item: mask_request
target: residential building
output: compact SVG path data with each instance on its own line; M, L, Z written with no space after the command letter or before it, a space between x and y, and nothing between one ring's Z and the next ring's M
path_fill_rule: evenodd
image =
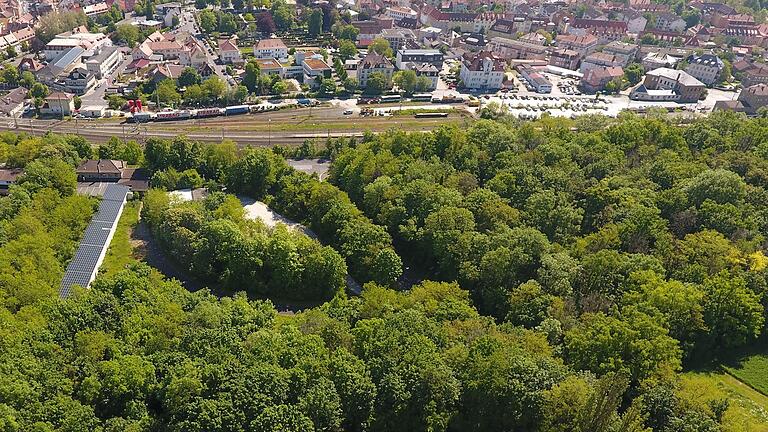
M587 70L581 80L582 89L586 92L591 93L604 90L609 82L616 82L618 89L621 82L624 72L622 68L618 66L611 66L609 67L597 67Z
M83 12L87 17L94 18L105 13L109 12L110 8L105 2L97 3L83 7Z
M178 20L181 15L181 4L177 2L171 2L167 3L162 3L155 6L156 10L162 17L165 27L172 27L174 22L174 18Z
M581 36L575 35L558 35L556 38L557 46L560 48L566 48L578 52L583 57L592 52L596 51L599 44L599 39L595 36L591 34Z
M623 38L627 35L627 23L622 21L608 20L586 19L576 18L569 23L567 27L568 34L579 36L590 34L598 38L603 43L607 43L614 40L619 40Z
M57 116L70 116L74 110L74 105L72 95L57 91L51 93L44 99L44 103L40 110L41 114Z
M471 13L443 12L430 5L426 5L421 9L419 18L422 24L426 26L430 26L439 28L443 30L449 30L458 27L464 32L475 31L476 26L475 21L479 14L475 13Z
M430 79L431 84L429 90L435 90L438 84L439 74L440 70L432 63L415 63L411 62L405 64L406 68L415 72L417 77L424 76Z
M531 21L522 16L515 16L510 19L503 18L496 20L494 24L488 29L488 37L497 37L514 38L519 33L527 33L531 31Z
M137 26L140 30L144 32L153 31L159 31L163 26L163 21L142 19L141 20L132 22L131 24Z
M100 79L107 76L115 70L123 60L122 52L116 47L110 46L106 47L101 47L96 54L85 60L86 69L97 78Z
M684 32L687 26L686 22L679 16L670 12L667 12L656 15L656 20L655 29L662 31L680 33Z
M637 11L633 10L626 10L621 13L622 21L627 22L627 32L631 34L638 34L644 31L646 28L648 20L647 19L642 12Z
M762 83L768 83L768 65L758 63L754 63L749 65L746 69L742 71L738 74L744 87L750 87Z
M760 107L764 107L768 105L768 84L764 83L760 83L743 89L739 95L738 99L745 107L747 113L752 114L756 113Z
M277 38L271 39L262 39L254 46L253 53L257 59L276 59L280 60L287 59L288 55L288 51L287 47L281 39Z
M698 24L686 30L686 35L694 37L700 41L705 42L709 41L712 35L710 31L709 32L709 27L703 24Z
M161 41L157 42L148 42L147 44L149 48L153 53L161 56L163 60L168 60L179 59L180 55L183 50L183 46L179 42L173 41Z
M687 73L707 85L712 85L718 81L724 67L723 61L717 56L710 54L704 54L699 56L691 56L687 58L688 65L685 69Z
M429 63L441 68L444 60L444 55L441 51L433 49L401 49L397 51L396 58L396 65L398 69L403 69L405 63L414 63L418 64L425 63Z
M305 58L302 63L303 75L304 83L314 87L318 85L318 79L331 78L331 67L327 65L322 58L310 57L312 58Z
M277 75L284 78L284 67L278 60L274 59L257 59L256 62L259 66L261 76L262 75Z
M120 180L122 176L122 170L127 168L127 163L123 161L102 159L98 160L90 160L90 159L81 163L76 169L76 173L78 181L85 182L116 182Z
M519 65L516 69L531 88L538 93L551 93L552 89L552 83L545 77L535 69L527 65Z
M25 57L20 61L19 68L20 71L29 71L35 73L39 71L45 67L42 63L36 60L32 57Z
M409 42L415 42L416 38L415 33L411 29L395 28L381 30L382 31L379 36L388 41L392 50L396 51L407 47Z
M82 41L78 39L62 38L53 38L44 48L42 52L47 62L54 62L67 52L74 48L82 48Z
M186 66L178 64L168 63L158 64L150 75L152 80L156 83L166 79L174 80L178 79L181 74Z
M64 85L68 91L78 95L81 95L85 93L95 85L96 79L95 75L83 67L76 67L68 74L64 80Z
M593 68L602 68L616 66L621 66L621 60L615 56L611 54L603 52L595 52L587 56L581 61L580 72L584 73Z
M660 68L674 68L675 66L681 59L677 57L672 56L664 52L650 52L642 59L641 63L645 71L653 70Z
M501 58L508 59L544 59L546 56L547 48L543 46L526 42L500 37L493 37L487 47L496 55Z
M132 58L134 61L142 59L151 60L154 54L153 50L149 46L149 42L145 41L134 48L131 53Z
M656 2L652 0L630 0L629 5L631 9L643 12L648 12L655 13L664 12L669 10L669 5L665 4L661 4Z
M602 51L604 53L613 55L621 66L624 67L636 58L638 47L636 44L614 41L604 47Z
M524 35L519 38L520 41L525 42L536 45L543 46L545 45L547 40L544 36L539 33L535 32L531 32Z
M185 66L190 66L196 68L202 67L208 63L208 57L205 48L196 42L190 42L182 48L179 54L179 63Z
M9 191L10 186L16 183L19 177L23 174L23 170L20 168L0 168L0 195L7 195Z
M407 18L417 19L418 15L414 10L409 7L396 6L392 6L385 9L385 14L397 22Z
M393 24L393 20L390 18L380 18L376 19L363 21L354 21L350 24L359 30L356 42L357 46L362 47L367 47L383 30L392 28Z
M99 160L87 160L81 163L76 169L76 174L79 182L90 183L116 183L130 187L133 192L146 192L149 187L149 174L145 168L129 168L126 161L101 159Z
M564 48L561 48L556 50L551 53L550 58L549 64L553 66L559 67L571 70L576 70L579 64L580 58L581 58L580 54L576 51Z
M502 87L505 77L505 63L489 51L482 51L468 58L464 57L462 61L460 73L460 78L465 88L473 90L497 90Z
M379 72L383 73L386 77L388 82L390 81L394 72L394 67L389 59L384 56L371 51L359 62L357 70L357 79L361 87L365 88L372 73Z
M715 14L711 20L711 24L716 27L724 29L730 27L750 27L756 24L754 17L748 14L731 13L733 14Z
M242 63L242 57L239 49L237 45L236 39L226 39L222 40L219 40L218 44L219 56L222 62L226 64L237 64Z
M27 95L27 88L19 87L12 90L0 97L0 113L6 116L13 117L17 117L22 113L24 106L24 102Z
M684 71L677 70L666 68L660 68L647 72L643 83L630 93L630 98L637 100L686 102L690 103L698 101L703 94L705 88L705 84Z

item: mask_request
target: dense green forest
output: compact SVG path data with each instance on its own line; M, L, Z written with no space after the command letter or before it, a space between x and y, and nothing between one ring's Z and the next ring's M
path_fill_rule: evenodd
M760 342L765 328L768 259L763 252L768 231L768 120L717 113L681 126L657 117L585 118L575 121L547 118L529 123L484 120L425 133L392 132L304 147L333 160L328 182L292 170L285 162L286 149L238 149L233 143L201 144L186 139L148 140L141 155L133 143L111 142L94 151L78 137L0 135L0 162L27 170L0 207L0 431L368 431L719 432L754 431L759 426L735 417L728 397L703 400L681 382L679 372L713 362ZM97 202L74 194L74 166L81 158L107 154L145 165L160 186L207 185L215 192L202 202L178 203L157 189L145 195L142 216L168 254L206 283L245 293L219 299L206 290L191 293L144 264L133 265L63 300L54 291ZM239 201L229 193L251 196L315 231L317 239L245 219ZM293 315L280 315L266 298L323 299L326 303ZM360 296L348 296L343 289L346 272L366 284Z

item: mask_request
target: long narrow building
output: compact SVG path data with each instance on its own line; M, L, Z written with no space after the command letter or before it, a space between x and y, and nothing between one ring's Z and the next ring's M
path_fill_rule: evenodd
M61 283L59 294L62 299L69 296L73 286L78 285L87 288L95 278L117 227L118 222L124 208L130 188L124 185L110 184L106 188L98 210L87 227L74 257L69 264Z

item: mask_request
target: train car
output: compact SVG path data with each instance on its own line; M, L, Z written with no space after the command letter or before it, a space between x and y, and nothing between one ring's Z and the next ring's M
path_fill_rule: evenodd
M385 103L400 102L402 99L400 95L385 95L380 97L380 99L381 103Z
M153 113L145 112L137 112L133 114L131 118L134 123L139 123L148 122L153 120Z
M430 102L432 98L432 94L430 93L422 93L420 94L414 94L411 98L412 101L417 101Z
M448 117L448 113L446 112L427 112L423 113L417 113L413 116L416 118L435 118Z
M225 108L225 115L229 116L230 115L246 114L250 112L250 106L246 105L239 105L235 106L229 106Z
M168 111L162 111L157 113L155 117L157 121L164 121L183 120L191 118L191 113L185 110L179 111L181 110L172 110Z
M196 118L201 118L219 116L224 114L224 109L220 108L202 108L204 109L199 109L195 111L194 116Z

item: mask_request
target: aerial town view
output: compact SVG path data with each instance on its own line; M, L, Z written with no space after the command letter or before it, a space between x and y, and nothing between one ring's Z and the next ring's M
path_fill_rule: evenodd
M768 2L762 0L190 0L0 0L0 432L465 432L768 432Z

